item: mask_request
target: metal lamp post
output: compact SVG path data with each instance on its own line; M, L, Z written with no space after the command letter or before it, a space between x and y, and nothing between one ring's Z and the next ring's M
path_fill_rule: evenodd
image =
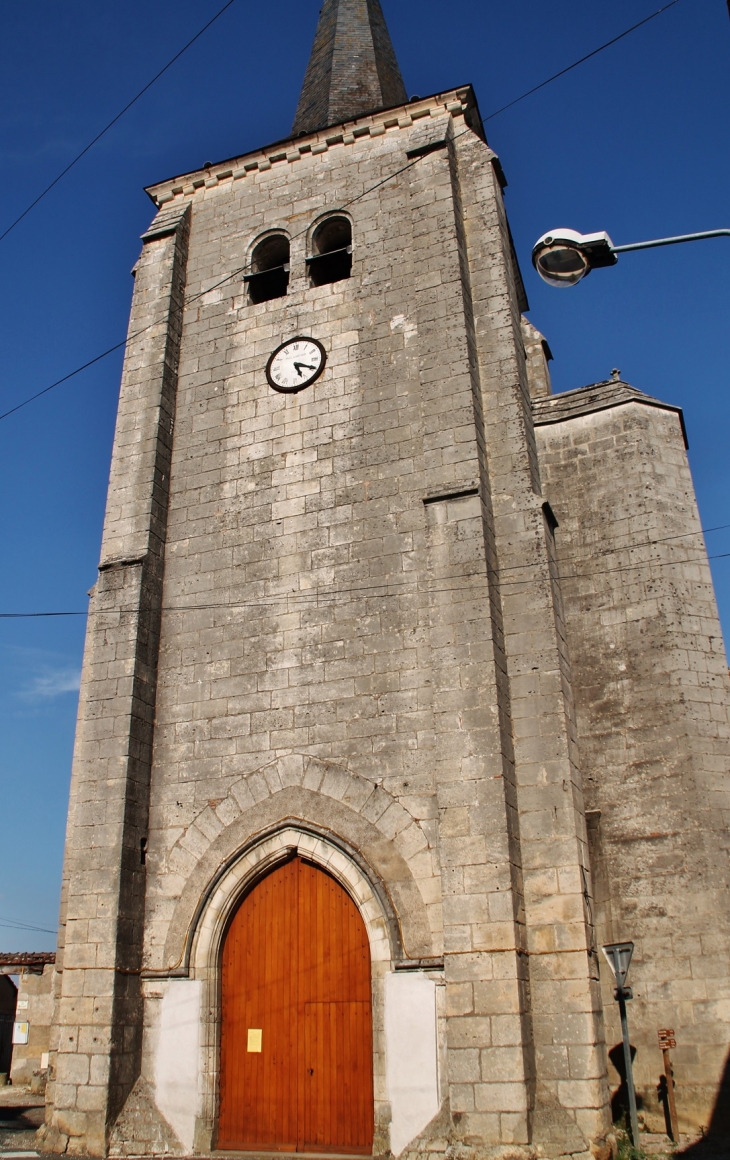
M633 999L633 990L626 986L626 980L634 948L634 942L625 942L602 946L603 953L616 980L617 985L614 991L614 998L618 1001L621 1021L626 1080L629 1104L631 1136L634 1147L639 1147L639 1133L635 1092L626 1007L627 1000Z
M542 236L533 247L532 261L540 277L551 286L560 288L574 286L594 269L615 265L621 253L725 236L730 238L730 229L722 229L658 239L619 246L615 246L605 231L584 235L566 227L550 231Z

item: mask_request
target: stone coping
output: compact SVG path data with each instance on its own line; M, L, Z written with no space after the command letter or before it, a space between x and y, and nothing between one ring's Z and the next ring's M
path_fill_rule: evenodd
M612 379L564 392L531 400L534 426L540 426L567 421L577 417L631 403L639 403L675 413L679 419L685 444L688 445L682 408L664 402L646 394L622 380Z

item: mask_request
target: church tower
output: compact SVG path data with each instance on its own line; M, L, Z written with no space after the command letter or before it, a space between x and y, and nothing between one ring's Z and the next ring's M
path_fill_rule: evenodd
M543 346L520 314L527 307L503 206L501 166L486 140L470 86L408 101L379 0L325 0L290 139L149 188L158 213L142 239L122 382L98 581L92 594L72 782L62 904L55 1044L46 1147L96 1155L207 1154L213 1149L416 1155L457 1143L480 1154L510 1144L514 1155L603 1155L610 1114L587 826L553 512L543 493L531 393L547 394Z

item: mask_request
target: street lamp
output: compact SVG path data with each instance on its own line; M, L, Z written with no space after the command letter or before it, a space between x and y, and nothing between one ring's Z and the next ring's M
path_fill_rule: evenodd
M636 1101L626 1006L626 1001L633 999L633 990L625 984L634 948L634 942L628 942L604 945L602 951L615 978L617 986L614 991L614 999L619 1003L627 1090L628 1094L632 1142L635 1148L639 1148L639 1134Z
M619 246L615 246L605 231L584 235L567 228L559 228L544 234L533 247L532 262L541 278L551 286L562 288L575 285L594 269L616 264L620 253L724 236L730 237L730 229L722 229L659 239Z

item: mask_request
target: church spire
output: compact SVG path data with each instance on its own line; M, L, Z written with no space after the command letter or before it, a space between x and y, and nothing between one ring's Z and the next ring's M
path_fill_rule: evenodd
M324 0L292 131L293 135L309 132L380 109L406 103L408 98L379 0Z

